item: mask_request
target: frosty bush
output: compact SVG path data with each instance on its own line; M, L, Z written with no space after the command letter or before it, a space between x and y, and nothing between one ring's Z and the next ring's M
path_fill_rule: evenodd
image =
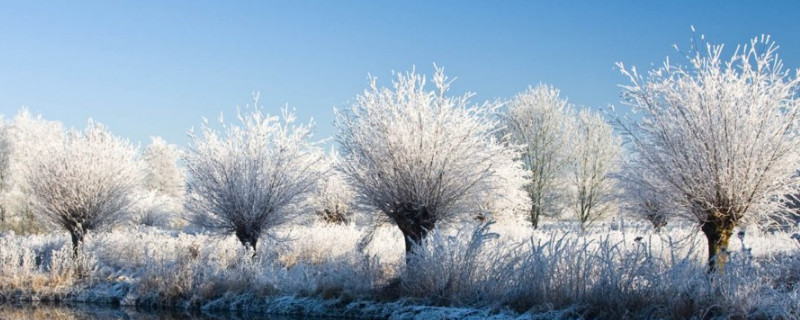
M296 117L284 108L282 119L263 113L257 104L248 112L238 112L239 124L228 124L220 117L220 124L224 130L219 132L204 122L199 135L190 131L191 145L184 158L189 175L187 183L189 192L186 207L192 214L191 220L196 224L221 234L235 234L241 243L254 249L260 236L273 227L286 223L301 214L307 204L307 200L318 184L322 154L315 144L308 141L311 135L311 125L295 125Z
M369 89L355 98L355 102L349 109L337 111L336 124L339 130L337 135L343 157L340 168L357 194L356 201L366 207L381 212L402 231L407 253L439 224L457 219L475 217L485 213L481 209L485 202L504 197L514 197L520 193L523 173L514 161L514 151L499 144L494 137L496 125L493 114L498 105L494 103L472 106L468 105L469 94L459 97L451 97L447 95L450 84L441 69L437 69L433 77L434 90L426 91L426 77L415 73L398 74L392 88L379 88L375 78L371 78Z
M661 67L651 71L644 77L638 74L635 68L626 68L620 64L623 73L630 78L631 84L622 87L625 100L641 118L627 122L620 121L621 129L630 142L635 155L633 159L637 166L649 171L659 183L652 184L662 196L677 204L680 213L699 223L708 241L709 268L721 270L727 259L728 242L734 228L745 219L755 220L759 217L779 211L774 200L788 194L800 157L800 139L798 135L797 116L800 109L796 95L800 79L786 71L776 53L777 47L768 36L761 36L738 48L727 61L722 57L723 45L711 45L691 51L688 67L673 65L668 59Z
M138 201L130 208L130 222L134 225L141 225L155 227L167 228L172 227L175 222L176 214L179 209L175 199L169 196L164 195L154 191L144 191L138 190L134 193Z
M74 253L77 254L78 248L87 232L121 221L135 200L131 196L140 183L139 170L136 159L137 149L126 140L114 136L100 125L90 121L85 131L69 131L59 142L49 146L37 157L33 159L27 177L27 183L34 200L34 211L37 215L69 232L71 237Z

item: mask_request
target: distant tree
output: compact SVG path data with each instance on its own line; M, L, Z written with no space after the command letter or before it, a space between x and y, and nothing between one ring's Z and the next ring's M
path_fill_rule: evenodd
M295 125L296 117L285 109L281 119L263 113L257 104L248 112L238 112L239 124L228 124L220 117L221 133L209 126L207 120L203 125L199 135L190 130L191 145L185 154L184 160L188 173L187 209L192 213L192 222L220 234L234 234L244 246L255 249L259 238L270 229L290 221L303 212L319 181L323 154L315 144L308 141L311 135L311 125Z
M566 185L569 149L569 134L574 131L573 108L565 99L560 97L560 91L550 86L541 85L529 89L519 94L510 101L507 112L502 115L502 125L512 144L518 145L521 149L521 159L528 173L529 181L525 188L530 199L529 219L534 228L538 227L542 216L558 216L565 207Z
M69 232L71 237L74 253L77 254L79 246L88 232L121 221L135 200L131 196L140 183L139 170L136 159L137 150L130 142L114 136L100 125L90 121L85 131L70 131L59 141L47 147L40 156L32 160L27 177L29 188L34 200L34 211L37 215Z
M151 137L151 142L143 152L141 157L143 172L143 189L138 192L139 200L133 209L132 221L134 225L138 224L150 226L163 227L175 226L179 219L183 206L185 191L185 173L179 165L180 151L176 146L168 143L160 137Z
M673 65L668 59L660 68L650 71L646 78L639 75L635 68L628 69L620 64L621 71L630 78L631 84L622 87L625 100L640 117L636 120L619 121L621 130L631 143L637 167L650 171L663 187L663 196L676 200L681 212L699 224L708 241L709 270L722 272L728 257L727 249L732 232L745 218L754 221L763 216L779 211L776 207L795 178L794 174L800 159L800 141L797 122L800 109L796 95L800 81L786 70L776 54L777 47L768 36L762 36L736 49L729 60L722 59L723 45L709 45L689 53L689 67Z
M518 194L524 183L524 173L514 159L515 151L500 144L495 138L497 125L494 113L499 104L493 103L469 106L470 93L456 98L447 95L450 84L441 69L437 68L433 78L434 90L426 91L426 77L414 73L398 74L392 88L379 88L375 78L371 78L369 89L355 98L355 102L348 110L337 111L336 124L343 158L339 167L356 193L356 200L360 205L379 211L400 229L404 237L407 260L414 244L423 240L430 231L441 224L463 219L472 219L482 213L486 202Z
M596 220L616 209L616 181L613 177L619 171L621 150L621 139L614 134L612 126L598 113L587 110L582 110L577 114L576 131L572 135L571 154L567 163L570 178L569 182L570 188L569 202L580 223L582 229L584 229Z
M656 231L659 232L667 225L669 216L679 210L676 205L672 203L670 195L666 193L665 188L662 183L648 168L636 167L642 163L639 161L626 161L623 165L621 172L617 175L617 180L623 191L619 194L623 210L637 217L643 218L651 223Z
M151 137L151 143L144 151L142 157L145 167L144 185L149 190L157 192L159 194L179 199L183 197L185 188L185 174L178 165L180 157L180 152L176 146L168 143L160 137Z
M341 160L336 151L332 148L324 162L326 172L321 178L317 189L312 199L314 209L318 217L322 220L329 223L346 223L350 221L352 216L352 204L355 196L352 189L346 182L341 172L335 170Z
M175 198L150 190L143 189L137 190L134 194L137 200L130 210L129 220L134 226L139 225L154 227L167 228L173 227L181 219L177 219L179 211L182 207L182 202L178 202Z

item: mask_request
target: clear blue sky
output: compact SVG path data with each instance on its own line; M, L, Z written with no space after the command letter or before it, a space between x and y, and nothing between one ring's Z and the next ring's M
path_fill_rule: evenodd
M575 104L597 107L620 103L618 85L626 80L613 66L618 61L644 69L674 53L672 44L687 47L692 24L711 41L733 46L761 33L771 34L781 47L780 54L789 68L800 67L800 1L672 1L188 1L105 1L0 1L0 113L11 116L22 106L73 127L83 127L89 116L107 125L114 133L146 144L152 134L183 146L187 143L186 131L206 117L214 120L221 111L232 116L236 106L248 103L253 91L260 91L264 107L276 114L285 103L296 110L301 120L316 119L318 139L333 135L333 106L345 106L367 86L367 73L388 81L391 70L404 71L415 65L419 71L430 73L434 62L456 78L454 92L476 91L475 101L510 97L529 86L544 82L558 87Z

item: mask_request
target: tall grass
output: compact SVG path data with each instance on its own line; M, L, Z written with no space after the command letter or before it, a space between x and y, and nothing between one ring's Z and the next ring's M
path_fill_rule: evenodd
M353 225L316 225L282 229L276 239L263 239L257 253L246 251L235 238L222 238L144 227L119 229L87 238L78 261L73 260L66 235L0 236L0 298L7 300L62 300L209 310L239 310L382 317L408 306L444 307L448 310L481 310L480 316L524 314L565 317L642 318L741 317L800 318L800 243L786 233L762 233L751 229L732 242L730 262L724 274L708 275L705 270L705 244L694 229L682 227L659 233L632 226L621 229L599 226L583 232L571 227L552 226L536 231L516 226L485 224L449 230L433 230L428 238L416 246L407 267L400 233L388 226L369 232ZM370 234L372 242L361 241Z

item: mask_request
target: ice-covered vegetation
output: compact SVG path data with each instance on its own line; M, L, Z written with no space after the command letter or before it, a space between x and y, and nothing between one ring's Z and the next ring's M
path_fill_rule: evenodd
M368 210L378 211L401 230L404 236L406 252L410 252L414 244L425 238L428 232L443 224L492 216L486 208L496 208L499 201L520 199L523 172L519 164L514 161L515 151L501 144L494 136L497 127L493 115L500 105L492 103L470 106L468 100L472 94L456 97L447 96L450 84L442 69L437 69L433 77L433 90L427 91L425 76L416 73L398 74L392 88L379 88L375 78L371 79L369 89L357 97L353 107L337 113L338 140L341 144L343 157L339 167L356 193L356 201Z
M48 301L65 300L145 306L175 306L208 310L236 310L262 312L342 315L379 318L415 312L513 316L521 314L571 317L636 318L679 318L713 316L772 317L798 315L800 258L796 255L800 243L787 234L747 230L737 239L725 274L709 278L705 272L703 242L694 230L674 224L658 235L646 226L593 225L582 233L563 225L543 224L539 231L520 225L475 225L452 230L435 229L415 250L410 262L418 266L405 270L402 235L395 227L377 228L370 244L363 248L358 245L366 230L350 224L321 223L275 230L292 241L263 240L269 244L260 246L255 257L232 236L222 238L199 234L195 235L149 227L128 227L87 235L84 254L79 261L73 261L68 238L63 233L25 236L7 235L0 239L0 291L4 300L33 299Z
M761 36L740 47L727 60L723 55L723 46L710 44L690 50L688 67L674 64L669 60L643 77L635 68L626 68L620 64L623 73L630 78L631 84L623 86L623 98L641 117L637 120L618 122L622 132L631 143L635 167L651 172L656 183L650 183L648 187L658 187L658 194L675 204L673 214L682 215L700 224L708 240L709 265L712 270L723 267L727 258L728 243L735 227L747 219L754 220L780 212L784 195L793 193L797 178L796 171L800 162L800 139L798 122L800 78L784 69L782 61L776 56L777 45L767 36Z
M65 229L70 235L75 256L86 233L119 222L124 219L135 201L133 194L140 182L140 171L136 157L137 150L127 141L112 135L100 125L90 121L85 131L72 130L40 152L29 162L26 173L28 190L32 196L33 210L44 222Z
M239 124L228 124L220 117L219 122L223 129L222 134L207 123L203 124L200 135L190 132L191 144L184 159L188 173L188 197L186 204L193 223L208 230L224 234L234 234L244 246L255 248L260 237L274 227L292 221L307 209L307 199L317 186L320 176L319 166L322 160L322 152L308 140L311 134L311 125L296 125L294 115L284 108L282 119L263 113L256 97L252 110L240 110L238 116Z
M234 122L203 123L199 131L188 131L192 142L185 151L157 137L143 150L91 121L85 130L70 130L23 110L13 118L0 118L0 302L60 301L202 310L383 318L674 318L800 318L800 225L796 224L800 144L796 123L798 78L784 69L768 36L738 48L728 60L720 46L693 47L686 67L669 62L641 77L634 68L620 67L633 83L623 86L623 96L637 116L613 115L616 131L605 114L570 105L557 89L544 85L528 89L510 100L470 104L472 94L450 95L450 82L439 67L430 78L416 72L397 73L390 87L381 87L375 77L347 109L336 110L337 145L326 155L311 138L312 124L302 124L284 107L279 118L257 104L240 109Z
M538 227L541 218L559 216L566 207L567 189L567 164L569 157L568 140L574 129L574 121L570 115L573 111L573 106L569 105L565 99L561 97L558 89L548 86L543 85L527 90L514 97L508 104L507 111L501 114L501 131L510 142L518 146L521 152L520 159L528 173L528 181L524 187L531 202L528 217L534 228Z

